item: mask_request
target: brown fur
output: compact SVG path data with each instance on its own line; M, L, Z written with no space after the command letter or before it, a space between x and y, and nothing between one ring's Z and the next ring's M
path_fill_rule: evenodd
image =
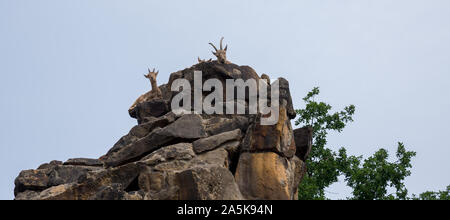
M226 52L227 54L227 44L225 48L223 48L222 43L224 38L222 37L220 41L220 49L218 49L213 45L215 44L209 43L215 50L215 52L213 51L212 53L216 56L219 63L226 64L230 63L231 62L227 61Z
M198 63L202 63L211 62L212 60L213 59L206 60L200 59L198 56Z
M159 72L160 71L156 71L156 73L154 68L152 72L149 68L148 70L148 74L144 75L145 78L149 79L152 87L152 90L140 96L133 104L130 108L129 110L131 110L135 108L138 104L149 101L155 99L159 99L163 98L162 93L157 84L156 78Z

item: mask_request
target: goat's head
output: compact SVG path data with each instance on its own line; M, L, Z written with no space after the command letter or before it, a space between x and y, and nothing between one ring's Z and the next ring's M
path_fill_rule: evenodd
M144 74L144 77L148 79L152 82L156 82L156 78L159 72L160 71L155 71L155 69L151 70L148 67L148 74Z
M209 43L215 50L215 52L213 51L212 53L216 56L218 61L221 63L226 63L227 61L226 53L227 51L227 44L224 49L222 45L222 44L224 38L222 37L220 41L220 47L219 51L214 45L215 44Z

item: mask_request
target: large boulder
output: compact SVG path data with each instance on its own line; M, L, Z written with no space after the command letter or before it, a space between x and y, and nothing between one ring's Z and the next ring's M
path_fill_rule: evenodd
M285 101L287 105L286 106L287 115L289 119L295 119L296 117L296 113L294 109L292 100L290 92L289 83L286 79L282 78L278 78L279 84L279 90L280 98L279 96L280 102L281 102Z
M76 186L76 184L75 183L71 183L69 184L65 184L56 186L46 189L41 192L30 191L26 191L17 195L15 199L16 200L54 200L58 199L61 200L68 191L69 190Z
M242 200L243 198L232 174L228 169L218 166L211 165L209 166L198 166L184 171L178 174L177 177L178 182L184 186L180 188L179 199L184 200Z
M296 145L296 156L300 158L301 160L306 161L311 151L312 145L313 131L312 127L306 126L307 127L299 128L294 130L294 137Z
M230 159L228 151L225 148L221 147L221 148L201 154L196 157L191 161L190 166L201 166L214 165L229 169L230 167Z
M128 145L115 152L105 155L102 159L107 167L112 167L135 161L169 143L178 142L191 142L194 140L201 138L208 136L207 135L202 122L202 118L198 115L184 115L173 123L163 128L156 128L151 133L135 142Z
M113 183L113 184L100 187L95 194L90 197L89 200L143 200L145 195L146 194L142 191L136 191L128 192L124 190L121 184L119 184Z
M111 169L95 168L85 173L81 173L76 168L68 169L68 170L63 167L58 171L50 172L49 175L47 185L45 190L28 189L22 192L19 190L15 200L25 199L26 200L85 200L92 199L103 187L117 184L121 186L121 190L125 191L137 178L140 168L137 164L128 164L123 166ZM69 170L74 171L70 174ZM54 174L59 177L51 176ZM52 186L54 183L59 185ZM61 172L62 169L65 172Z
M175 121L178 117L174 113L170 112L165 115L160 117L152 117L146 118L146 121L140 124L135 126L130 130L128 134L122 137L107 153L110 154L119 150L124 147L133 143L146 136L155 129L164 127Z
M36 170L27 170L21 171L19 175L15 180L15 185L14 194L17 196L18 193L24 192L28 190L37 191L43 190L49 187L49 175L48 177L49 170L40 169Z
M198 140L193 142L194 151L197 153L201 153L203 152L212 150L227 142L233 141L240 140L242 136L241 129L237 129L232 131L226 132Z
M174 169L156 169L146 166L142 171L139 176L138 184L140 189L142 189L145 194L145 199L152 200L177 200L179 197L179 185L176 179L176 174L181 171ZM175 167L182 169L182 165L176 165ZM179 164L174 162L170 164Z
M207 135L203 123L201 115L189 114L190 115L185 115L173 123L168 126L164 128L162 133L168 136L180 139L193 140L206 137Z
M287 110L285 106L280 106L279 113L279 119L276 125L261 125L260 120L261 116L256 118L255 120L249 128L243 141L242 147L242 151L251 152L270 151L281 154L286 157L291 158L295 155L296 148L291 125L290 121L287 116Z
M157 165L158 164L168 162L175 160L185 160L189 161L190 160L196 156L193 150L192 144L190 143L179 143L174 145L173 145L162 148L148 155L140 160L140 162L145 164L149 166Z
M249 118L244 116L233 116L229 118L216 116L217 117L211 117L207 119L204 120L205 128L207 133L211 136L230 131L234 130L239 129L243 132L247 130L249 123Z
M52 167L46 167L45 169L31 170L26 170L21 172L15 181L15 194L17 194L29 190L37 191L41 191L53 186L72 183L78 183L86 179L88 172L97 170L102 169L97 167L80 166L60 165L56 165Z
M293 182L290 183L291 188L292 198L293 200L297 200L298 198L298 187L300 183L303 179L307 171L307 167L305 162L298 158L298 157L295 156L290 160L292 164L293 163L294 166L291 166L289 170L290 173L294 172L294 175Z
M87 176L89 172L94 171L101 170L103 169L99 167L85 166L76 166L66 165L64 166L57 166L52 169L49 173L49 186L54 186L71 183L78 183L83 181Z
M170 110L168 101L163 99L154 99L156 100L151 100L147 102L140 103L134 108L129 111L130 116L137 119L139 124L140 123L146 118L151 117L159 117L169 112Z
M197 199L199 198L212 199L214 197L208 197L197 191L197 188L186 188L186 182L180 181L180 174L183 178L185 172L191 170L198 170L198 167L202 167L202 169L207 171L200 173L205 173L214 172L215 167L221 167L229 172L229 160L228 153L223 147L197 156L196 157L191 144L181 143L159 149L141 160L140 163L147 165L142 170L139 176L139 188L143 190L146 194L146 199L159 200ZM217 188L224 187L222 182L212 182L208 180L208 183ZM219 192L214 192L216 197L222 196L223 198L227 198L226 195L220 195ZM223 181L229 181L228 178ZM214 170L209 170L213 168Z
M235 177L240 190L245 199L266 200L288 200L295 199L296 186L295 183L299 182L295 180L296 175L295 162L272 152L254 153L249 153L247 152L240 155L239 161Z

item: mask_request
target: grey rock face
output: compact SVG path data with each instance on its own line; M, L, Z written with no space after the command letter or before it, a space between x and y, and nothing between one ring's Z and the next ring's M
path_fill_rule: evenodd
M242 136L240 128L232 131L226 132L198 140L193 142L194 151L197 153L201 153L207 151L212 150L227 142L232 141L240 140Z
M123 189L123 186L119 184L114 184L116 183L109 185L100 187L94 195L89 198L89 200L125 200L126 193Z
M123 136L108 152L107 154L111 154L114 152L116 152L122 148L135 142L146 136L151 132L157 128L162 128L175 121L177 117L174 113L170 112L165 115L157 118L153 117L147 118L146 119L144 123L134 126L127 135Z
M304 128L293 130L290 120L295 117L287 79L280 78L280 97L282 104L280 108L278 124L271 126L262 126L259 122L261 115L238 114L224 115L191 114L175 115L170 109L170 101L178 92L170 91L172 83L177 79L183 78L193 83L195 70L203 71L203 82L209 79L217 79L223 83L228 79L259 79L258 75L251 67L213 61L205 61L171 75L168 83L160 86L163 97L139 104L129 112L132 117L136 118L138 123L105 154L98 159L78 158L70 159L65 162L55 161L43 164L36 169L22 171L16 179L14 192L17 200L201 200L282 199L297 199L298 186L306 172L305 162L311 149L312 131ZM248 94L241 106L248 108Z
M201 167L195 167L182 172L177 175L177 179L180 183L184 183L182 188L180 188L179 199L184 200L242 200L243 198L231 172L227 169L219 166Z
M230 164L230 161L229 154L225 148L220 148L215 150L207 152L198 156L192 160L191 165L192 166L215 165L229 169Z
M148 135L126 146L115 152L108 154L102 158L107 167L111 167L118 166L126 163L135 161L169 143L174 142L183 142L195 140L207 136L202 123L202 118L198 115L185 115L180 118L171 124L163 128L156 128Z
M265 200L289 200L296 199L294 195L298 186L293 184L297 182L295 179L296 175L295 163L291 160L280 156L272 152L267 152L265 153L244 153L240 156L235 178L241 192L246 199Z
M130 116L137 119L139 124L140 123L146 118L149 117L159 117L169 112L170 111L169 106L169 102L168 104L167 100L161 99L155 99L157 100L153 100L146 102L144 102L139 104L133 109L129 112Z
M279 80L280 98L280 99L282 102L284 99L287 104L286 109L287 111L287 115L289 119L295 119L296 117L296 113L293 106L292 98L290 92L289 83L286 79L282 78L277 79Z
M312 146L312 139L313 131L311 127L302 127L304 128L299 128L294 130L294 135L296 146L296 156L305 162L308 157L310 153Z
M217 117L213 117L204 121L206 132L211 136L230 131L234 130L239 129L244 132L248 129L249 121L248 117L240 116L234 116L231 118Z
M269 151L275 152L288 158L292 158L295 154L296 148L291 125L289 120L287 116L287 111L285 106L280 106L279 113L279 120L277 124L273 125L261 125L259 120L261 116L255 118L255 119L248 129L242 145L243 146L242 151L250 152Z
M37 191L41 191L54 186L72 183L77 183L85 179L88 172L100 169L95 167L77 166L70 166L57 165L43 169L22 171L16 179L15 182L15 194L29 190Z
M82 158L72 158L74 159L70 159L65 162L64 163L63 165L83 166L103 166L103 164L100 160L96 159Z
M190 143L180 143L174 145L168 146L155 151L142 159L141 158L141 162L146 164L147 165L151 166L166 162L172 161L175 160L190 160L196 156L193 150L192 144Z
M16 196L15 200L54 200L63 197L65 193L76 185L75 183L70 183L72 184L65 184L51 187L42 191L43 192L30 191L26 191L22 193L18 194L18 196Z
M41 169L37 170L23 170L15 180L15 187L14 192L17 197L18 192L19 193L27 191L27 190L38 191L48 188L49 184L49 177L48 175L49 171L44 169Z
M63 162L61 161L54 160L48 163L41 164L37 169L46 169L54 167L54 166L63 165Z
M183 139L189 139L191 140L196 139L203 138L207 136L207 134L204 127L202 119L200 115L191 114L189 115L185 115L180 118L176 121L163 129L162 132L164 135L169 136L176 138Z
M88 172L98 170L102 168L91 167L85 166L73 166L67 165L65 166L57 166L52 169L48 174L49 178L49 183L48 181L49 186L54 186L71 183L77 183L83 181L87 176Z

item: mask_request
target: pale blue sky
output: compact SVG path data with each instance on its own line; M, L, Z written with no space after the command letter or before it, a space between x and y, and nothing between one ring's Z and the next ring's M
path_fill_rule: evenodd
M217 42L222 35L229 46L228 59L239 65L250 65L260 74L265 72L273 78L282 76L290 81L292 96L297 107L303 107L301 99L313 86L321 86L321 98L339 109L350 103L357 106L355 121L342 134L330 136L329 144L334 149L345 145L352 154L370 155L380 147L387 148L394 156L397 142L402 140L409 149L418 153L413 162L412 176L407 179L406 184L411 193L443 189L450 183L450 148L448 143L450 116L450 41L450 2L446 0L386 0L260 1L203 1L71 0L0 0L0 100L2 104L0 111L0 199L13 199L13 181L21 170L34 168L53 159L64 160L73 157L100 157L137 122L128 117L127 109L138 96L149 89L150 85L142 76L148 66L160 69L159 84L166 83L170 73L193 65L198 57L211 58L209 41ZM331 198L345 198L351 192L342 184L337 184L327 190Z

